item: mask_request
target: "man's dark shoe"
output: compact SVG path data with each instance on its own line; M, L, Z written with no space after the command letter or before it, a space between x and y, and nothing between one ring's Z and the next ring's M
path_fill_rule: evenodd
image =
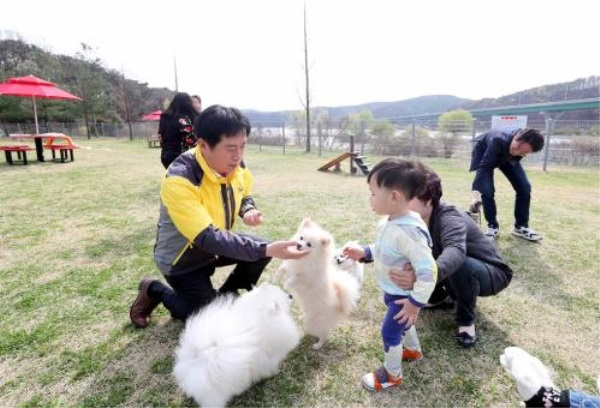
M148 292L150 285L156 280L152 278L143 278L139 285L139 292L137 297L130 308L130 319L135 326L139 328L144 328L148 326L151 313L157 307L160 302L159 300L155 300L149 297Z

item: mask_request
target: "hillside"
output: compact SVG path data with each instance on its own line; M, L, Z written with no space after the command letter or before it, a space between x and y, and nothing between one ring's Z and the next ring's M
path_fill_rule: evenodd
M395 102L376 102L357 105L336 107L319 107L315 109L326 110L330 118L337 120L345 116L358 113L369 109L377 119L387 119L405 116L438 113L454 109L475 109L525 104L530 104L600 97L600 76L592 76L585 78L580 78L573 81L537 87L496 98L488 98L476 101L448 95L437 95L423 96ZM264 112L248 110L244 112L254 121L261 122L281 122L290 118L292 111ZM564 113L562 119L598 120L599 110L589 110ZM537 115L529 115L533 118Z

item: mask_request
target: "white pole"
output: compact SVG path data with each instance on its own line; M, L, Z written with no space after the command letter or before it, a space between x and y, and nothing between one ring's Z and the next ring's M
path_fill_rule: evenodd
M36 134L39 134L39 128L38 124L37 111L35 98L33 95L32 97L33 106L34 110L34 114L36 130Z
M178 81L177 66L175 52L173 56L174 68L175 88L175 91L178 92Z

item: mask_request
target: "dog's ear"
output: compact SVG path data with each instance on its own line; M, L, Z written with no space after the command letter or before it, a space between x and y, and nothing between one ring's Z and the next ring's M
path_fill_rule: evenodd
M311 225L312 224L312 220L308 217L303 219L300 225L301 229L303 227L307 227Z

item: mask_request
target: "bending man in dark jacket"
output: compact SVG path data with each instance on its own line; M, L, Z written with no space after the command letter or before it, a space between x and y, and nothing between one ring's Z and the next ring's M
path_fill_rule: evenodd
M198 139L196 147L178 156L168 168L160 189L160 211L154 254L154 261L171 287L154 278L144 278L139 285L139 293L130 310L130 318L136 327L147 327L152 310L162 302L174 318L185 320L188 316L213 300L218 294L237 293L241 289L251 290L272 257L284 259L298 259L307 253L296 251L296 241L278 241L272 242L246 234L232 232L236 215L246 224L254 227L262 222L262 216L251 196L252 176L243 163L243 155L250 129L249 120L237 109L215 105L205 109L195 121L194 130ZM218 290L214 289L211 280L216 268L235 264L235 268Z
M488 226L486 236L493 238L499 236L499 226L494 195L495 191L493 174L495 168L499 168L511 184L516 193L514 212L515 222L512 234L528 240L537 241L542 237L528 225L531 193L531 187L526 174L520 162L527 154L540 151L544 145L544 138L536 129L519 129L507 133L500 131L492 130L476 137L472 155L470 171L477 171L471 189L480 193L483 206L483 210ZM480 198L474 195L474 202Z
M432 252L438 266L438 275L435 293L447 291L451 298L456 301L455 319L458 327L457 340L462 347L470 347L477 342L475 327L475 309L477 297L495 295L508 286L512 278L512 270L498 254L493 241L487 239L473 219L464 212L451 205L441 202L442 190L440 177L430 168L423 166L427 179L425 192L413 199L410 203L411 210L418 212L428 226L433 243ZM390 274L393 281L401 288L411 288L415 281L414 271L407 265L403 271L392 270Z

